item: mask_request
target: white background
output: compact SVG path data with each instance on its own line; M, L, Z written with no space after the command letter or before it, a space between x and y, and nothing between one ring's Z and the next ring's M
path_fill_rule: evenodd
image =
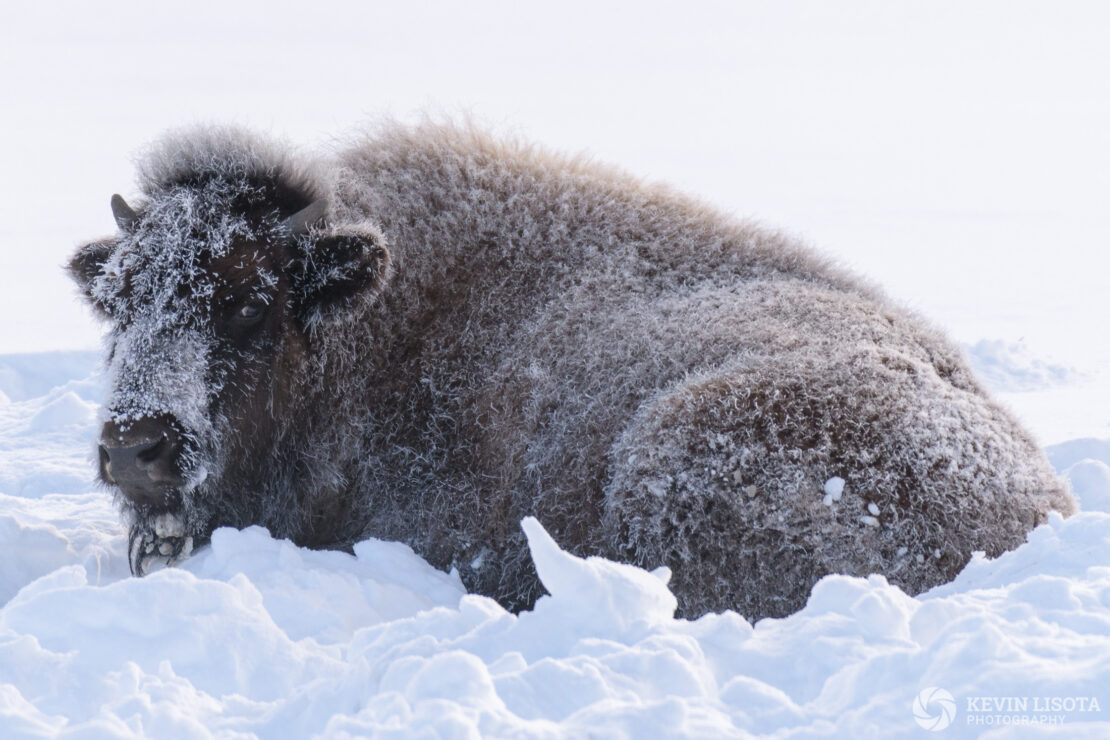
M883 2L551 3L476 2L56 3L8 7L0 24L0 251L2 266L0 353L95 346L98 332L59 267L77 243L113 231L108 196L134 193L131 159L142 146L169 128L199 121L237 121L309 148L325 150L379 116L469 115L495 129L528 137L558 150L585 151L652 179L666 180L735 214L784 228L868 276L969 344L980 339L1023 340L1033 353L1084 370L1103 367L1110 358L1106 336L1110 166L1110 5L1096 2Z

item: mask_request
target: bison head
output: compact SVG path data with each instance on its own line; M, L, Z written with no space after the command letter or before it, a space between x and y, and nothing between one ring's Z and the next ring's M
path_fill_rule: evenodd
M368 223L329 224L328 208L316 194L296 191L271 173L216 168L214 172L190 172L148 189L148 198L133 210L117 195L111 200L119 235L82 246L69 263L70 273L96 311L111 326L106 335L108 389L98 450L100 479L114 490L131 526L129 556L133 573L140 574L160 558L171 562L186 554L217 526L266 523L275 467L289 464L277 459L296 426L303 381L313 373L314 342L329 322L370 301L385 276L389 259L379 232Z

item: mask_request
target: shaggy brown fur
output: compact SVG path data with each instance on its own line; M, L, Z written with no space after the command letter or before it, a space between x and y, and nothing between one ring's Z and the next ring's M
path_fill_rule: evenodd
M976 549L995 555L1018 545L1051 508L1069 515L1075 505L1033 441L978 385L956 348L925 323L789 238L722 215L693 200L583 160L560 157L459 126L426 124L413 128L387 125L330 159L301 164L281 149L240 132L208 130L172 136L145 160L137 236L93 243L74 258L72 271L94 301L119 313L158 311L120 275L137 273L157 284L151 259L127 261L159 240L207 265L261 246L272 262L291 266L274 271L269 335L229 354L218 326L188 318L155 319L149 337L203 333L208 365L197 403L145 402L140 412L177 415L195 443L182 473L191 481L156 511L123 503L135 527L150 533L150 518L167 511L184 518L185 533L202 538L218 525L256 523L313 546L343 546L367 536L404 540L436 566L458 568L467 586L520 610L541 593L518 522L534 514L566 549L652 566L669 565L682 615L732 608L751 618L786 614L802 606L812 584L825 573L882 573L913 594L952 578ZM272 225L322 195L328 202L325 225L291 242ZM217 230L217 217L169 216L183 190L218 213L246 214L243 228ZM360 262L369 277L349 286L351 254L336 258L335 234L354 234L381 257ZM136 415L128 369L116 369L110 415ZM827 503L821 487L834 475L848 481L842 499ZM127 354L129 325L117 323L109 344ZM270 199L237 206L236 189L258 190ZM132 357L128 368L160 361Z

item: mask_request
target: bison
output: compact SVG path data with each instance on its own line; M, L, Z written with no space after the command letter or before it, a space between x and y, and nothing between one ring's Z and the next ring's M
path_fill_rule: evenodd
M456 568L466 586L515 610L529 607L541 592L518 522L534 514L571 552L669 568L682 616L733 608L749 618L784 615L801 608L814 581L828 573L882 574L912 594L951 579L977 550L993 556L1016 546L1053 509L1069 515L1075 503L1032 439L980 386L956 347L930 326L865 283L785 235L716 212L702 203L605 166L492 137L465 124L382 125L333 155L309 157L235 127L205 127L169 134L138 161L140 200L111 199L119 233L80 247L67 267L96 312L105 319L108 389L99 444L100 478L113 489L130 529L130 561L134 574L186 556L218 527L258 524L305 547L346 549L368 536L402 540L437 567Z

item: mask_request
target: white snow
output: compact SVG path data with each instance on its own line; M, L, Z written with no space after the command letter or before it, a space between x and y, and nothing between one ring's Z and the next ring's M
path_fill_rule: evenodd
M566 554L533 517L522 522L539 575L549 592L530 612L512 615L489 599L465 593L457 576L434 570L404 545L372 540L357 544L354 555L303 550L258 528L217 530L210 544L179 565L136 580L128 575L125 538L110 496L92 486L89 450L96 427L95 359L86 355L83 372L40 395L0 404L0 630L0 737L212 737L489 736L496 737L833 735L844 737L913 735L922 724L949 722L947 736L975 736L988 729L1027 734L1046 722L1095 737L1110 727L1110 572L1110 469L1101 458L1110 449L1096 441L1076 441L1052 450L1082 501L1082 512L1066 520L1055 516L1018 549L993 560L977 555L954 581L913 599L882 578L827 577L816 585L805 609L789 618L751 623L729 611L690 621L673 619L675 599L666 587L670 573ZM0 357L10 381L26 387L60 361L57 355ZM825 496L843 495L844 481L834 477L825 485ZM998 698L1020 697L1025 708L995 708ZM860 521L879 526L874 503Z
M842 498L846 483L843 478L836 476L827 480L823 487L824 496L823 501L824 505L831 506Z
M845 486L845 479L838 477L832 477L825 482L824 487L825 494L832 497L835 502L841 499Z
M1035 391L1074 384L1083 375L1073 368L1053 363L1038 356L1023 342L1009 342L996 340L981 340L967 349L968 358L979 377L997 391L1010 392Z
M1110 466L1100 460L1086 458L1075 463L1064 470L1063 474L1071 481L1072 489L1079 501L1081 510L1088 511L1110 511Z

